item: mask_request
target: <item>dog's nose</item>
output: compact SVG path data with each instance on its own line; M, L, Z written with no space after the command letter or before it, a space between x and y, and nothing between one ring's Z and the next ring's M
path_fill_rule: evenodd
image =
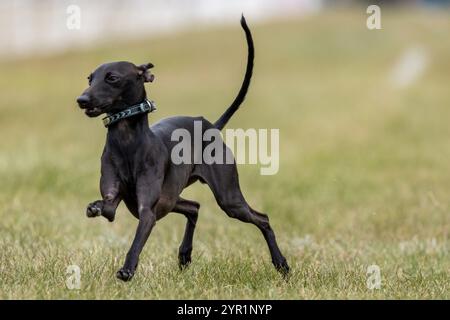
M81 108L86 107L89 105L90 100L88 96L86 95L82 95L77 98L77 102L78 104Z

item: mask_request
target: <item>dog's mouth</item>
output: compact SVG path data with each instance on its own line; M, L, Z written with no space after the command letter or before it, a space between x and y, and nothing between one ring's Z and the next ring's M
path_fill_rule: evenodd
M100 106L92 107L85 109L85 114L89 117L96 117L100 115L105 112L105 110L107 107L107 105L103 105L105 106Z
M98 116L103 112L98 108L90 108L92 109L87 109L85 110L85 114L90 117L94 117Z

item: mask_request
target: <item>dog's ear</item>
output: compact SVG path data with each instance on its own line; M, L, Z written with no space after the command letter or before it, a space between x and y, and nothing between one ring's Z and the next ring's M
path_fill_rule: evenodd
M143 77L144 82L153 82L155 77L154 75L150 73L149 69L153 68L155 66L151 63L148 63L140 65L136 68L138 68L138 75L142 77Z

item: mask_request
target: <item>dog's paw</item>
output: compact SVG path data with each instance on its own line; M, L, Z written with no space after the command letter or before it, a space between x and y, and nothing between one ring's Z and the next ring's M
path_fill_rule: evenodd
M90 218L97 217L101 215L102 213L102 206L103 208L102 201L100 200L93 202L88 205L86 211L86 216Z
M289 279L288 278L290 274L290 268L286 260L287 259L283 259L282 261L278 263L274 263L275 267L276 268L278 272L280 272L285 279Z
M122 268L116 273L116 277L121 280L127 282L125 281L130 281L133 277L134 276L134 272L128 269Z
M191 261L191 255L189 254L179 254L178 259L178 264L180 269L183 270L187 268L190 265Z

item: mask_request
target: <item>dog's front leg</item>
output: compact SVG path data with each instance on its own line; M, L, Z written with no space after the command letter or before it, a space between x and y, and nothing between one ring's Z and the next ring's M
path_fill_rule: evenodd
M117 273L118 278L124 281L129 281L133 277L138 264L140 254L156 222L156 216L152 209L159 198L161 187L159 180L158 183L153 183L149 185L145 183L138 183L137 188L137 200L139 217L139 221L134 240L129 251L128 251L124 265Z
M89 204L86 211L86 216L91 217L103 216L110 222L114 221L116 210L121 200L119 189L120 182L119 181L111 166L106 163L102 163L102 173L100 181L100 188L101 194L103 199L95 201Z

